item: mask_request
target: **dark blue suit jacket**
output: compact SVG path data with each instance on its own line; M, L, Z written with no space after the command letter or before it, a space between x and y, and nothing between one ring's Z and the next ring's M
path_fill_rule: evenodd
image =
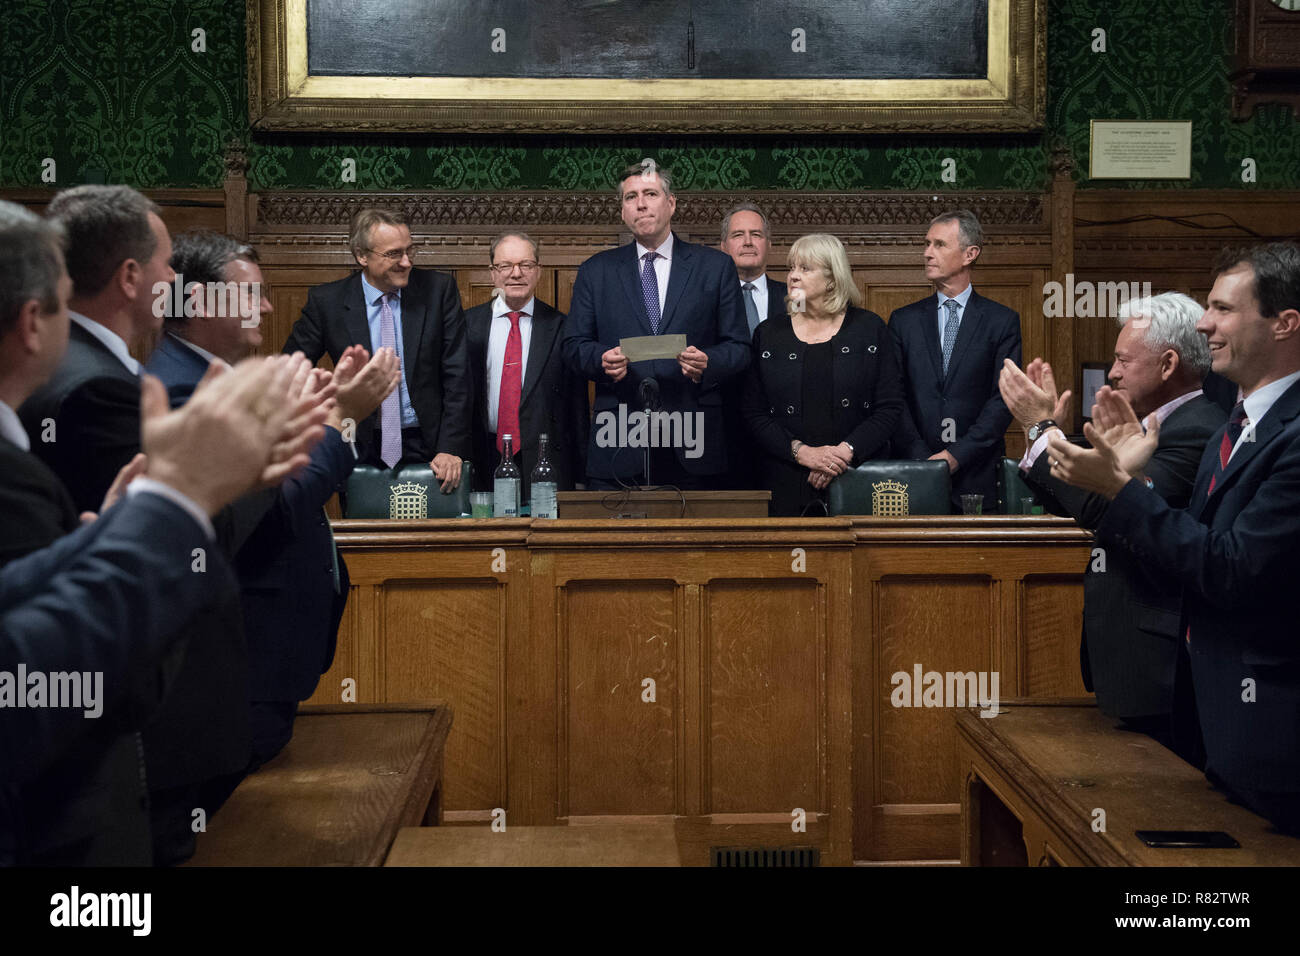
M621 338L653 334L642 295L635 242L594 255L578 268L562 346L569 367L595 382L594 416L616 411L621 402L631 411L641 407L636 394L641 380L651 376L659 381L663 410L704 413L703 453L697 458L687 458L683 449L677 449L677 459L688 473L701 475L718 474L727 469L725 426L723 422L723 385L744 371L750 361L750 339L738 274L730 257L716 249L683 241L674 235L668 287L658 333L686 335L687 344L706 352L709 363L698 385L684 375L675 359L632 364L622 382L614 383L602 370L601 355L619 344ZM600 420L593 418L587 457L587 474L598 478L631 477L643 470L641 449L601 447L595 442Z
M959 468L952 476L952 492L955 505L963 494L983 494L985 512L995 511L997 499L996 469L1005 452L1005 434L1012 417L1001 397L997 381L1006 357L1021 365L1021 336L1018 313L971 291L957 335L946 376L943 372L942 353L937 324L937 293L894 311L888 324L901 348L907 406L895 440L895 456L922 460L946 448L958 462ZM942 440L948 418L955 424L955 441Z
M351 473L357 458L337 430L326 428L326 436L313 450L306 470L282 483L261 518L236 552L234 564L239 583L249 662L250 699L256 701L299 701L311 696L320 677L332 662L338 628L350 588L347 566L335 545L323 507ZM191 394L208 367L201 355L165 334L151 357L147 371L158 376L168 388L173 407L179 407ZM335 591L332 561L337 558L339 589Z
M140 813L143 797L136 735L121 736L122 747L107 741L101 727L119 719L130 690L156 669L168 650L183 643L185 621L210 598L211 574L224 570L224 562L195 521L182 508L156 494L130 495L101 517L0 570L0 669L14 674L20 662L31 671L102 671L105 712L98 719L86 719L83 709L57 707L6 709L0 724L0 864L31 862L29 855L61 833L88 839L75 855L45 862L108 865L148 865L152 859L147 818ZM211 553L207 574L193 574L191 554L198 547ZM85 741L99 739L100 752L87 752ZM43 803L32 802L42 791L49 796Z
M1181 634L1191 630L1188 649L1208 768L1234 789L1296 794L1300 789L1300 655L1295 608L1295 589L1300 573L1300 384L1296 382L1278 399L1259 423L1253 441L1242 443L1210 496L1207 492L1226 426L1216 433L1205 450L1187 510L1176 509L1135 479L1114 498L1097 528L1097 538L1104 546L1125 547L1146 565L1183 589ZM1246 679L1254 681L1253 702L1244 701Z

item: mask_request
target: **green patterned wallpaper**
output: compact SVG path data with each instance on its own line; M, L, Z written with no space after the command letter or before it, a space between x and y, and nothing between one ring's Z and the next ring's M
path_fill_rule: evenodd
M621 165L650 154L671 167L685 189L1039 189L1047 182L1048 143L1064 140L1085 173L1090 118L1191 119L1195 122L1192 182L1088 184L1107 187L1300 188L1300 125L1283 106L1264 107L1246 124L1229 120L1230 0L1049 0L1049 91L1047 129L1043 136L937 137L887 135L772 137L515 137L286 135L250 134L247 121L243 0L7 0L0 63L0 187L40 187L44 159L55 159L58 185L117 180L143 187L220 185L223 144L234 136L249 142L251 188L604 189ZM357 159L357 184L339 183L340 159ZM1256 160L1259 182L1246 185L1240 179L1242 157ZM957 182L940 182L941 160L957 159ZM1092 53L1092 30L1105 28L1109 53ZM205 30L206 52L191 51L193 30Z

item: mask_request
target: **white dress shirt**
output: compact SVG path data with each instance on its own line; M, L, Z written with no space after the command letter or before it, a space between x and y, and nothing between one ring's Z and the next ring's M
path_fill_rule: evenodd
M1243 401L1247 422L1236 442L1229 457L1229 462L1244 441L1253 441L1256 427L1275 403L1300 377L1300 372L1296 372L1257 389Z
M122 338L102 324L74 311L69 311L69 318L98 340L118 358L129 372L138 377L141 372L141 366L130 354L127 344Z
M30 451L30 443L29 438L19 418L14 410L4 402L0 400L0 437L9 441L24 451Z
M1154 413L1159 424L1163 425L1165 421L1172 412L1186 403L1203 394L1203 389L1197 389L1180 396L1160 406ZM1035 461L1046 447L1050 433L1060 429L1050 429L1041 435L1026 452L1020 463L1021 470L1027 472L1032 468ZM1142 422L1144 433L1146 429L1144 415Z
M744 290L744 285L753 283L753 298L757 311L760 324L768 318L769 312L769 290L766 275L764 274L752 280L741 279L742 297L748 294Z
M497 430L498 409L502 374L511 324L508 313L512 311L520 311L521 359L520 379L521 389L524 382L531 339L531 325L536 301L532 296L521 309L513 310L505 303L503 296L497 296L493 299L491 324L487 350L487 410L489 431L495 434ZM520 436L515 435L515 448L519 448Z
M637 258L636 263L637 281L639 287L641 273L644 266L643 256L648 252L655 251L660 255L654 261L659 297L660 313L663 317L671 265L672 250L674 238L671 232L658 249L652 250L636 242L636 248Z

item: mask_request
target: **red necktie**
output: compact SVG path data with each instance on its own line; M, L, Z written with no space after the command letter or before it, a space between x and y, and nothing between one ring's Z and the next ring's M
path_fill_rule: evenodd
M498 451L502 451L502 436L508 434L513 436L516 454L522 443L519 431L519 410L522 381L522 337L519 323L522 313L518 311L511 311L506 314L512 322L506 345L498 401L496 443Z
M1232 451L1244 428L1245 417L1244 402L1239 402L1234 408L1228 423L1220 444L1218 465L1207 490L1207 497L1213 493L1217 483L1217 478L1223 474L1229 462Z

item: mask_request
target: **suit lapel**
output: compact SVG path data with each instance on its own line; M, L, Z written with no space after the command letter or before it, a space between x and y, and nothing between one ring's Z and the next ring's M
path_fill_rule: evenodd
M674 235L673 249L667 293L659 327L659 334L666 334L674 316L674 310L683 293L693 267L694 256L689 244L682 241Z
M623 248L626 252L621 252L616 270L634 316L642 327L644 334L648 335L652 333L639 278L640 263L636 257L636 245L634 241Z
M414 375L428 309L427 288L421 280L421 274L413 270L407 287L403 290L401 298L401 314L404 374L408 383L414 380Z
M520 404L522 409L539 380L558 333L560 323L558 313L535 298L534 313L532 317L530 341L525 372L525 379L521 389Z
M368 313L361 273L357 271L344 291L343 301L345 326L350 343L363 345L368 351L373 350L368 321Z
M1214 500L1262 449L1281 433L1285 427L1300 411L1300 381L1287 389L1272 406L1255 429L1254 440L1240 443L1220 478L1216 481L1213 492L1207 495L1208 500ZM1217 451L1223 435L1218 435L1218 443L1211 445Z
M787 286L767 277L768 295L768 301L767 318L778 318L787 314L784 298L787 293Z
M938 299L936 294L918 304L921 311L921 323L926 349L926 353L930 359L936 381L942 383L944 379L942 363L942 352L937 330L937 305Z
M958 330L952 353L949 361L948 372L944 380L949 381L960 363L962 355L967 349L976 333L976 323L980 310L980 301L973 289L966 306L962 313ZM937 321L930 324L937 338ZM942 370L942 354L940 349L940 367Z

